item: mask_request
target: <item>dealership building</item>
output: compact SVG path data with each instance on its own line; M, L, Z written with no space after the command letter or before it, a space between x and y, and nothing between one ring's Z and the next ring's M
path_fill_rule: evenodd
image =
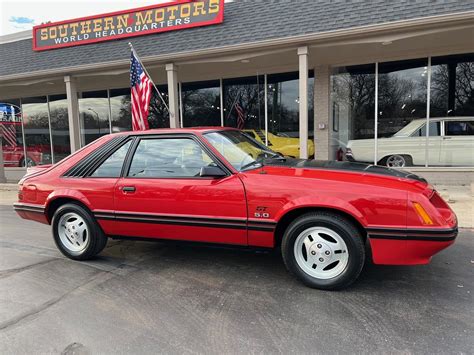
M149 122L151 128L205 126L239 126L239 111L244 120L243 129L278 152L285 145L290 145L289 155L322 159L351 159L386 165L388 161L399 162L401 156L405 168L435 179L472 180L474 171L474 2L449 0L353 1L252 1L187 0L117 13L42 25L33 30L0 37L0 110L2 129L3 162L6 178L14 181L25 173L27 165L55 163L102 135L131 129L130 86L130 41L167 104L155 92L151 100Z

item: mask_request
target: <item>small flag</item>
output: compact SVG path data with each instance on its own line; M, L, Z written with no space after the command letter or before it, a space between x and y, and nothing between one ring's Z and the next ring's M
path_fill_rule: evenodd
M237 119L237 128L241 130L244 128L245 124L245 119L243 110L241 106L236 101L235 108L238 116Z
M1 125L1 135L7 144L9 146L14 148L17 147L16 131L16 127L14 125L6 123L7 122L2 122Z
M134 131L149 129L148 118L149 107L151 95L151 86L152 88L151 79L146 74L141 64L133 50L132 49L131 56L130 70L131 92L132 124L132 127Z

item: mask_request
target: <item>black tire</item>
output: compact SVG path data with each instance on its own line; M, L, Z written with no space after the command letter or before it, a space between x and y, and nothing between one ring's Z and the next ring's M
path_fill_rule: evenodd
M52 225L53 237L56 245L62 254L71 259L76 260L87 260L92 258L99 253L105 248L108 239L104 234L101 228L88 210L79 204L73 203L68 203L59 207L55 212L52 221ZM61 240L58 230L58 224L62 216L71 212L80 215L87 225L89 232L88 240L84 249L79 252L74 252L66 247Z
M380 165L385 166L390 168L391 167L387 164L389 159L390 158L394 157L399 156L404 159L405 162L403 166L399 167L392 167L395 168L401 168L406 167L413 166L413 160L411 156L410 155L398 154L393 154L395 155L390 155L385 157L379 161L378 165Z
M313 288L328 290L339 290L347 287L357 279L364 265L365 259L365 248L363 239L357 228L347 219L334 213L326 212L311 212L303 215L293 221L287 228L283 236L281 247L282 255L285 264L288 270L306 285ZM338 275L329 279L322 279L316 278L308 274L298 265L294 251L294 245L298 236L308 228L317 226L326 228L335 232L343 239L347 246L348 258L347 267Z

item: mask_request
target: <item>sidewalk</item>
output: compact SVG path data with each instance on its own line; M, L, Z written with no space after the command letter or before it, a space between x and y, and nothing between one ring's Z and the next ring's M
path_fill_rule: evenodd
M474 228L474 182L469 185L462 185L458 186L450 185L435 185L435 187L455 212L458 218L459 227L464 228ZM0 205L11 205L17 200L17 184L0 184Z

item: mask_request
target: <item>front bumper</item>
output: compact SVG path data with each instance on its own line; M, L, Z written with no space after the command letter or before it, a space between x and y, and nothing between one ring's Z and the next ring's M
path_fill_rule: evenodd
M406 265L427 264L431 260L432 256L454 243L458 231L457 227L442 229L437 228L427 229L402 229L380 228L371 228L367 229L368 236L372 251L373 260L375 264L398 265Z

